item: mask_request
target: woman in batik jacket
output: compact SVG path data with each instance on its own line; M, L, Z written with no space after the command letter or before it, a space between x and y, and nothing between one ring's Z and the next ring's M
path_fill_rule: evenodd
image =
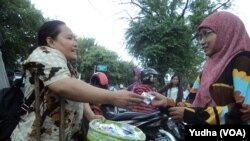
M45 22L38 31L38 47L31 53L24 63L27 69L25 87L25 99L31 97L35 89L33 72L36 71L40 81L41 87L41 104L39 107L41 111L41 123L40 121L41 137L42 141L59 141L59 128L60 122L64 123L64 129L62 129L65 134L61 139L68 141L68 140L72 140L73 135L80 130L82 117L83 117L83 102L110 104L125 108L129 108L142 102L143 97L128 91L120 91L114 92L98 88L90 85L80 80L76 79L77 75L76 71L69 62L75 61L77 59L77 55L76 51L78 46L73 33L69 27L64 22L57 20ZM15 129L11 137L11 140L16 141L34 141L38 135L35 122L34 102L33 101L29 108L25 107L27 112L21 115L21 120ZM60 117L60 110L62 107L64 110L64 120L62 122Z

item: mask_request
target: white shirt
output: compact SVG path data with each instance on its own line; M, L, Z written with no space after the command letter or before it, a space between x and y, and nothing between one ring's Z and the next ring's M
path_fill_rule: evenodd
M187 90L186 89L183 93L183 100L187 100L186 99L190 92Z
M177 99L178 91L178 87L173 87L169 89L168 89L167 93L167 97L171 98L175 100Z

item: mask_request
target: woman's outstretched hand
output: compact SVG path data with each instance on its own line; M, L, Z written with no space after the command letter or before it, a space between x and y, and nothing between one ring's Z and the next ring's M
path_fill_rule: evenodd
M130 91L124 90L120 90L115 92L114 93L114 97L115 97L111 103L116 106L119 107L128 109L132 109L134 106L139 104L143 102L144 97L140 95L134 93Z
M157 92L148 92L151 94L155 96L155 98L151 103L151 105L156 106L160 106L164 107L171 106L175 106L175 102L174 100L163 95Z
M159 106L166 107L167 105L167 97L166 97L163 95L157 92L148 92L151 94L156 97L154 99L151 103L151 105L155 106Z

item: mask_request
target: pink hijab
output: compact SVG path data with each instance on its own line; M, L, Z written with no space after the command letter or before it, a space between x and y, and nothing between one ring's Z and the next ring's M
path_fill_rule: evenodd
M217 36L215 46L217 48L216 53L209 57L207 59L204 66L201 79L200 88L197 93L196 97L192 105L194 107L199 107L216 106L216 103L212 99L209 90L210 85L218 80L219 76L221 75L225 68L234 56L241 52L246 51L250 51L250 40L244 25L242 21L236 16L231 13L227 12L216 12L205 18L201 24L199 25L198 30L204 27L210 28L215 32Z

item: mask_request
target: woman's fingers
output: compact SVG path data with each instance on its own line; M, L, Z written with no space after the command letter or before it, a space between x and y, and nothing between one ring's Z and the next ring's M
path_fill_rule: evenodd
M131 94L131 96L129 100L131 100L129 101L133 103L132 104L136 105L142 102L143 102L144 97L140 95L136 94L132 93L134 94Z
M169 114L171 117L172 118L176 121L182 121L183 120L184 110L186 108L182 107L172 107L170 108L169 109Z

